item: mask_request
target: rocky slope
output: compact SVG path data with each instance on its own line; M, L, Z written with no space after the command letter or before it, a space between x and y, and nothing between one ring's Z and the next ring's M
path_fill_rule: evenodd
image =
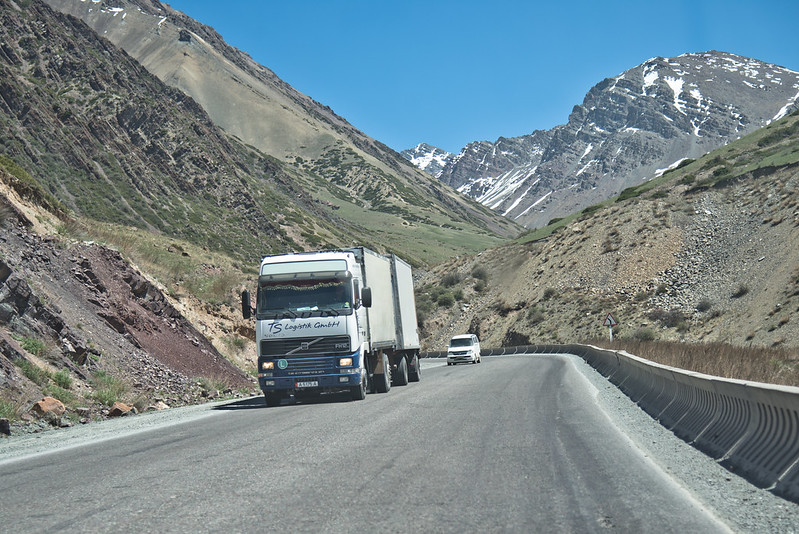
M474 142L450 159L437 175L443 181L529 228L545 226L551 219L569 214L618 194L624 189L655 177L684 158L695 158L760 128L795 109L799 90L799 73L771 64L723 52L713 51L670 58L654 58L613 78L603 80L588 92L582 104L575 106L566 125L510 139L501 138L495 142Z
M208 338L197 330L178 309L180 305L167 296L163 290L113 250L94 243L74 242L54 235L58 218L18 194L14 177L0 169L0 381L0 408L15 421L13 432L34 431L107 417L114 401L122 402L124 413L195 403L221 395L245 395L257 389L253 378L221 355ZM42 420L34 415L35 404L45 396L61 399L61 414Z

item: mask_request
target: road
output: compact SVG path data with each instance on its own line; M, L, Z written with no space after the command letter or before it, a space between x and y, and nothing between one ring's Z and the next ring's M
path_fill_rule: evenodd
M354 402L333 400L265 408L261 398L195 408L173 422L69 443L70 432L64 432L59 448L31 447L32 454L15 457L0 452L0 523L6 532L366 532L607 532L722 532L730 531L617 428L597 400L596 389L567 356L484 357L482 364L451 366L425 360L422 381ZM126 419L149 420L149 414Z

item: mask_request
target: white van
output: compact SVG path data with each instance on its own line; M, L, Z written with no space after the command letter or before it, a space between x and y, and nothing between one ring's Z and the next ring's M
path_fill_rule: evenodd
M481 362L481 352L480 343L476 335L472 334L455 335L450 341L447 350L447 365L453 365L460 363L471 363L473 364Z

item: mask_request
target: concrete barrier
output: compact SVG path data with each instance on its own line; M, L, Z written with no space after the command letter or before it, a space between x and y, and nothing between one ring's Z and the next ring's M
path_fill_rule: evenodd
M696 373L658 364L622 351L613 351L585 345L542 345L483 349L483 356L518 354L566 353L578 355L621 390L651 416L678 436L734 472L761 488L766 488L786 499L799 503L799 388L727 379ZM443 357L435 353L424 353L428 357Z
M618 387L650 415L681 438L715 459L730 470L762 488L766 488L787 499L799 503L799 388L727 379L691 372L658 364L621 351L611 351L588 346L570 345L568 351L580 356Z

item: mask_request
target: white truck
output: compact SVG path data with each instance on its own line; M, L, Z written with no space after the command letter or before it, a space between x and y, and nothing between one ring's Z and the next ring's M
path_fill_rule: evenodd
M291 395L298 399L316 396L323 392L346 391L353 400L363 400L367 392L388 392L392 386L420 380L419 343L411 267L395 255L382 255L363 247L347 249L269 256L260 263L255 310L258 378L267 406L276 406ZM241 301L243 317L250 318L253 313L249 291L244 290Z

